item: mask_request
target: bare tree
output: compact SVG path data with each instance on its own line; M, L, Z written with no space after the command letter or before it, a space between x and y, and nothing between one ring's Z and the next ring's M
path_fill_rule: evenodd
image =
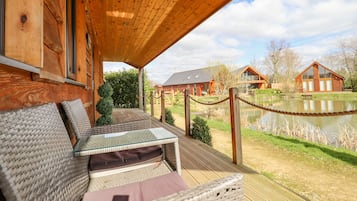
M285 69L281 72L285 73L283 75L285 79L289 81L290 80L294 79L295 75L297 75L297 69L300 67L301 63L301 57L295 52L291 49L290 48L286 48L283 53L283 65Z
M289 47L289 44L284 40L277 41L272 39L267 47L268 53L266 57L265 58L264 63L267 67L271 69L273 73L272 78L272 82L278 82L279 78L280 78L280 74L282 66L283 51Z
M352 89L353 91L357 91L357 37L354 37L340 41L340 45L341 55L343 60L343 64L345 68L348 73L351 84Z
M231 73L229 68L225 65L222 64L213 69L212 67L211 72L212 70L211 74L213 75L213 79L215 82L217 88L217 92L218 94L222 94L226 92L229 89L227 88L233 87L234 83L234 79L232 74Z

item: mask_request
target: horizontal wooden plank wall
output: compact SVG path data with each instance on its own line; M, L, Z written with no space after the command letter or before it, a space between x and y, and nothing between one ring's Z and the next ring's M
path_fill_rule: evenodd
M0 111L32 106L44 104L50 102L54 102L59 103L64 100L70 100L74 99L79 98L84 102L87 107L87 111L92 123L94 118L93 101L93 95L91 90L87 90L82 87L69 84L62 84L45 82L33 81L32 82L31 73L26 71L20 70L0 64Z
M2 64L0 64L0 111L33 106L51 102L59 103L65 100L70 100L80 98L84 104L86 108L92 124L99 115L96 116L95 105L99 98L97 94L97 89L103 82L103 74L102 57L99 48L94 47L98 44L90 42L89 38L94 38L94 33L87 31L92 29L86 14L84 1L76 1L76 74L74 78L74 82L81 83L85 87L77 85L65 83L67 77L66 68L66 0L36 0L30 3L23 0L6 1L6 18L5 56L33 66L39 69L39 73L33 73Z

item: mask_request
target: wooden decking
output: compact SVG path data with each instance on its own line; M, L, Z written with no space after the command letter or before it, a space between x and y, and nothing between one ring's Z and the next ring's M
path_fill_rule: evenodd
M232 163L232 159L221 153L215 150L211 147L198 141L184 135L184 130L162 123L155 118L151 118L152 124L151 122L152 127L163 127L175 134L179 137L180 152L182 168L182 176L187 184L191 187L235 173L240 173L244 175L244 188L245 200L272 200L276 201L299 200L305 200L301 197L262 175L247 167L238 166ZM120 115L116 111L113 116Z
M235 173L242 173L244 176L244 186L245 200L272 200L276 201L281 200L304 200L303 198L276 183L262 175L261 175L247 167L240 167L232 163L232 159L208 146L196 140L184 136L184 132L182 129L165 124L163 124L156 119L152 119L152 127L164 127L168 130L174 133L179 137L180 151L182 167L182 175L186 183L191 187Z

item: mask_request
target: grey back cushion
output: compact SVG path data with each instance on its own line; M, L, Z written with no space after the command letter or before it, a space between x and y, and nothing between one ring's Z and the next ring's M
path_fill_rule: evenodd
M87 167L88 161L88 157L83 157L73 158L73 150L66 129L55 104L53 103L35 107L0 113L0 187L5 197L8 201L19 200L80 200L86 191L88 186L89 180Z
M90 133L91 125L89 119L89 118L82 102L79 98L71 101L64 101L61 103L66 114L70 121L72 127L75 133L78 138L85 137L86 137L91 134Z

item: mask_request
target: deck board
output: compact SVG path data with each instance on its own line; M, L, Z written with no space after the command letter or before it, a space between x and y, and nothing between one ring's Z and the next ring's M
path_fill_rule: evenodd
M248 167L241 167L233 164L231 159L227 156L200 142L185 136L182 129L171 126L167 124L163 124L156 119L152 119L152 127L163 127L177 135L179 138L180 152L182 167L182 176L189 187L195 186L235 173L240 173L244 175L244 188L245 200L305 200L293 192L272 181L264 176L259 174Z

